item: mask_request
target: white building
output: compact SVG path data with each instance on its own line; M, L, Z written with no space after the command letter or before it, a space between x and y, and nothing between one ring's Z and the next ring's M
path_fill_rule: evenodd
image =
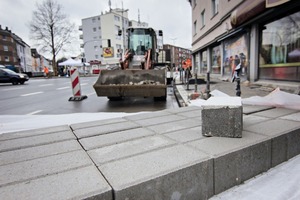
M118 9L112 9L108 12L103 13L100 15L82 19L82 24L79 28L82 32L79 38L83 40L81 47L84 51L84 56L87 62L94 61L101 61L102 64L111 64L118 63L121 58L121 54L119 53L126 49L126 30L129 24L128 21L128 10L121 9L117 8ZM122 36L118 36L118 30L124 30Z

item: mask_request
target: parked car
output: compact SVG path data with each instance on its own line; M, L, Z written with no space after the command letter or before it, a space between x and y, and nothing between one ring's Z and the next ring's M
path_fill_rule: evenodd
M9 69L4 68L0 68L0 83L12 83L13 85L17 85L18 83L22 84L26 83L24 82L29 80L29 79L28 75L20 73L17 73Z

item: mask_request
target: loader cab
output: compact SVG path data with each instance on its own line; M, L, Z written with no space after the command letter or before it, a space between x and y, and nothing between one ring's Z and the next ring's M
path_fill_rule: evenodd
M128 31L128 47L134 54L135 55L145 55L145 52L149 49L155 50L151 52L155 52L155 51L157 47L157 41L156 32L151 28L130 28L126 31Z

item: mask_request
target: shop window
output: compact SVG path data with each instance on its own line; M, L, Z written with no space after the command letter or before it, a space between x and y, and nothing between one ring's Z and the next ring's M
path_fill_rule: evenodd
M259 78L262 79L283 80L296 81L300 81L300 12L295 13L264 25L261 30L261 38L259 60Z
M203 51L201 55L202 59L202 62L200 68L200 73L205 74L207 73L207 51Z
M212 63L212 67L211 72L213 74L221 74L221 59L220 46L217 46L212 48L212 54L211 52L212 57L211 59Z

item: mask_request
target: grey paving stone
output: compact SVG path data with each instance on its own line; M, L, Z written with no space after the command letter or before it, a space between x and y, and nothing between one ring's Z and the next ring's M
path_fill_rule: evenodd
M77 168L93 165L92 161L84 151L80 150L81 151L77 151L56 155L37 159L6 165L0 166L0 187L5 185L12 184L20 182L29 181L40 177L47 176L51 174L55 174L61 172L71 170Z
M136 120L135 123L140 124L138 125L144 126L144 127L153 125L166 123L169 122L177 121L186 119L186 117L184 117L176 115L169 115L167 116L162 116L153 118L149 118L141 120Z
M188 107L184 107L168 109L165 111L175 114L177 114L185 112L193 111L198 110L199 110L200 112L201 108L197 106L186 106Z
M99 166L102 164L116 160L143 153L164 147L169 146L174 144L175 142L167 138L160 135L158 135L154 136L146 137L117 144L96 149L89 151L88 152L88 153L96 165Z
M282 117L280 117L280 119L291 120L292 121L296 121L300 122L300 112L296 112L298 113L289 114L291 115L286 115Z
M199 109L195 109L197 110L193 110L191 111L178 113L177 115L182 116L187 118L191 118L197 120L201 120L201 110Z
M183 143L200 139L207 138L202 135L202 131L201 126L196 127L192 128L176 131L164 134L164 136L168 137L174 140L175 140L180 143Z
M263 111L273 109L276 107L267 106L251 105L243 105L243 114L250 115L248 114L252 114L254 113Z
M0 165L3 165L15 163L23 161L31 160L35 159L59 154L73 151L82 149L82 148L76 140L68 140L70 141L66 141L54 143L33 147L20 149L18 150L4 152L0 153Z
M8 133L0 134L0 141L12 139L27 137L35 136L40 135L52 133L71 131L70 127L66 125L61 125L63 126L58 126L43 128L30 130L14 132Z
M74 130L90 127L99 126L110 124L118 123L123 122L124 122L128 121L122 118L112 118L110 119L98 120L94 121L78 123L74 124L71 124L70 127Z
M243 123L243 119L241 99L240 97L210 97L202 106L201 114L202 126L202 134L205 136L230 137L238 138L242 137Z
M41 199L47 200L70 199L91 199L112 200L112 190L108 184L104 179L97 169L93 166L89 166L87 167L81 168L68 171L43 177L29 181L7 186L0 187L0 199L11 200L20 199L24 200Z
M237 138L215 137L206 137L206 139L203 139L186 143L187 144L192 146L206 153L212 157L216 158L230 153L238 151L243 148L259 143L269 140L269 137L262 135L249 132L243 131L243 137L241 138Z
M270 118L257 116L253 115L244 115L243 118L243 128L253 125L258 124L265 121L270 120Z
M120 131L138 128L142 127L141 126L133 122L129 121L125 121L125 122L114 123L112 124L108 124L97 126L90 127L79 129L74 130L74 133L78 139L99 135L115 132Z
M282 117L286 115L290 115L290 114L298 112L296 111L298 110L294 110L283 108L275 108L273 109L272 109L260 112L255 113L252 115L263 116L261 117L275 118Z
M289 159L299 154L300 154L300 128L295 130L287 134L287 159Z
M63 141L76 139L74 135L71 131L65 131L63 132L59 132L46 134L28 137L24 137L15 139L7 140L0 142L0 152L15 150L25 148L31 147L48 144Z
M99 166L100 170L114 190L114 196L116 200L121 199L141 199L145 200L150 199L178 199L179 197L183 199L207 199L212 195L213 187L212 178L213 180L212 162L206 155L192 148L182 145L178 145L162 149L112 162Z
M255 176L268 170L271 166L271 140L259 143L252 146L246 147L238 151L233 152L216 158L214 158L214 193L218 194L236 185L238 185L247 180Z
M184 120L178 121L155 125L149 126L146 128L150 129L159 134L164 134L170 132L172 132L180 130L184 130L195 127L201 126L201 121L199 120L190 119L186 119Z
M263 122L250 126L244 128L244 130L256 133L267 135L272 137L276 137L283 134L287 133L294 130L298 128L300 128L300 123L295 121L284 120L280 119L274 119L267 121Z
M150 118L154 118L163 116L170 115L170 113L164 110L162 111L157 111L148 113L144 113L140 114L140 113L135 115L125 116L124 118L129 120L133 120L133 121L146 119Z
M101 135L85 138L79 140L85 150L89 150L106 146L123 142L143 137L153 135L156 133L154 132L144 128L135 128L137 129L132 129L128 130L115 132L107 134Z

